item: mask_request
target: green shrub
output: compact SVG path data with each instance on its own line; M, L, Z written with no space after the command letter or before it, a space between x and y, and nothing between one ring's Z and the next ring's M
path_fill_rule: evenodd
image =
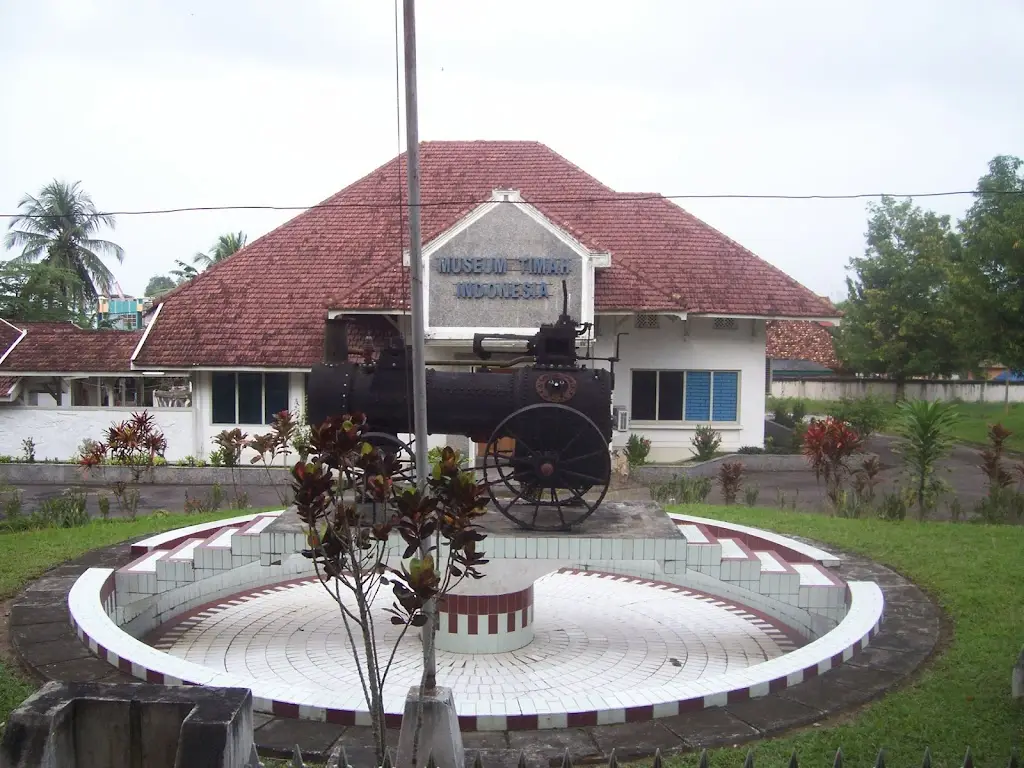
M807 403L800 399L781 398L769 397L766 409L772 411L774 423L791 429L802 423L807 413Z
M980 521L993 524L1012 523L1019 523L1024 521L1024 494L1007 487L990 489L989 494L981 498L975 507L975 513Z
M23 512L23 498L21 490L14 486L0 486L0 509L5 519L10 520L21 517Z
M798 399L793 402L790 413L791 414L794 425L802 422L807 413L807 406L805 401Z
M703 425L698 427L691 441L695 456L698 461L707 461L715 457L721 442L720 434L709 426Z
M15 459L9 455L0 455L0 464L7 464L14 463Z
M312 436L310 426L300 423L296 426L292 441L292 446L298 455L300 461L304 463L308 461L308 458L312 450L311 443ZM432 460L431 465L433 466L437 462Z
M751 507L756 506L759 495L759 489L755 486L749 486L744 489L744 499L746 504Z
M895 429L900 439L894 448L895 452L903 456L905 468L912 480L919 519L924 519L935 504L944 487L943 483L936 477L938 462L948 455L954 444L954 429L959 419L957 407L952 404L933 401L916 400L898 402Z
M766 449L758 446L744 446L739 448L737 452L738 454L747 455L755 455L762 454L766 453Z
M34 463L36 459L35 453L36 449L36 445L33 438L29 437L22 440L23 458L26 463Z
M199 514L205 514L219 510L224 500L224 492L220 484L215 483L203 498L192 498L186 489L184 511L186 515Z
M866 396L862 398L844 398L827 409L827 415L846 423L864 440L886 427L891 410L886 401L876 396Z
M635 433L631 433L627 441L625 451L626 457L630 467L640 466L645 464L651 448L651 441Z
M86 506L86 497L82 492L75 489L68 489L59 496L42 500L36 510L30 515L17 514L0 521L0 531L8 532L49 528L72 528L87 525L90 521Z
M912 504L911 499L912 495L905 492L901 492L897 490L884 495L879 506L878 515L880 519L892 521L901 521L905 519Z
M242 452L247 442L247 434L236 428L229 430L223 430L213 437L213 441L218 447L221 461L224 466L233 468L239 466ZM211 461L214 456L211 452Z
M712 487L712 481L710 477L690 477L684 476L673 476L672 480L661 484L655 484L650 487L650 492L652 499L659 503L700 504L706 502Z

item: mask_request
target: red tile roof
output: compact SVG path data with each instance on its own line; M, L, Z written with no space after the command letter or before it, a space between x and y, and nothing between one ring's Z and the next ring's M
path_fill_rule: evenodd
M0 399L9 398L15 387L21 379L15 377L10 377L0 376Z
M595 291L596 311L631 310L794 317L831 317L836 311L796 281L671 202L655 197L615 192L542 144L531 142L482 141L476 142L425 142L421 146L422 234L427 243L491 197L493 189L514 189L554 223L595 251L610 251L612 267L597 271ZM406 186L404 154L264 236L161 299L163 305L136 363L146 366L230 366L307 367L321 358L323 320L328 309L400 310L408 307L408 270L401 265L407 230L403 207Z
M0 318L0 358L3 358L4 355L16 341L20 338L23 329L15 323Z
M803 321L770 321L767 325L767 358L778 359L810 361L834 370L838 369L840 365L835 353L833 338L827 327L820 323Z
M22 323L27 333L0 365L0 373L125 373L131 371L130 362L131 356L142 335L142 331L99 330L82 328L69 322Z

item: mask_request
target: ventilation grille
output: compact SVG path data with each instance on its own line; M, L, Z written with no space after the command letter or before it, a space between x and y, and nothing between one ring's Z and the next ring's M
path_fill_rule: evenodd
M734 318L714 318L714 330L737 330L737 320Z
M652 314L638 314L635 318L635 327L639 329L655 329L659 328L659 316Z
M629 427L629 414L628 409L622 406L613 406L613 415L614 429L617 431L628 431Z

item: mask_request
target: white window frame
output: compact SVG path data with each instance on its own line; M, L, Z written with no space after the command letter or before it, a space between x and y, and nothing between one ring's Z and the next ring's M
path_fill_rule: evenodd
M266 427L270 425L266 420L268 415L266 411L266 375L284 375L288 382L288 395L290 399L290 376L288 372L278 371L230 370L232 371L213 371L210 378L210 426L228 428L234 426L257 426ZM260 377L260 391L261 413L264 420L257 425L239 421L239 399L238 374L258 373ZM214 377L219 374L223 375L227 374L234 376L234 410L235 420L231 422L220 422L214 421Z
M704 425L719 425L724 428L737 427L741 425L742 414L741 407L742 381L742 370L727 368L706 369L702 368L635 368L630 370L630 400L629 404L631 424L648 427L670 426L677 427L684 427ZM686 392L688 373L710 373L709 419L705 420L686 420ZM657 418L660 404L660 373L683 373L682 410L684 417L680 420L662 420ZM714 381L716 373L735 373L737 377L736 410L736 419L731 421L713 420L714 404ZM657 373L655 397L654 419L636 419L633 404L633 373Z

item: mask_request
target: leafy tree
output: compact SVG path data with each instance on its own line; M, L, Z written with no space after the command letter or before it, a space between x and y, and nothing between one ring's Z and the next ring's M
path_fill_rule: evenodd
M144 292L146 297L154 297L173 289L177 284L172 277L164 275L155 275L148 282Z
M66 294L80 310L97 298L100 292L109 293L115 278L101 259L104 254L123 262L124 253L121 247L109 241L95 238L101 227L115 228L114 216L99 213L90 196L80 188L80 182L68 183L55 180L44 186L37 196L25 195L19 203L23 213L11 219L5 241L7 249L21 247L21 255L15 258L24 263L42 262L54 267L70 271L77 275L79 284L66 287L75 292Z
M978 197L960 224L964 246L956 288L957 295L965 308L965 315L972 319L970 331L975 343L991 356L993 362L999 362L1013 370L1024 370L1024 175L1021 170L1024 161L1016 157L998 156L989 162L989 172L979 180L977 187Z
M236 233L230 233L220 236L208 253L197 253L193 259L193 264L204 269L224 260L243 248L247 241L247 236L244 232L240 231Z
M950 225L950 219L913 205L911 200L898 201L884 196L879 204L870 204L865 256L851 259L852 278L847 278L849 296L844 305L845 315L836 335L837 353L847 367L862 373L888 374L896 380L900 399L905 381L913 376L944 375L974 368L978 362L975 347L965 342L960 306L953 299L949 290L952 268L960 248L959 238Z
M83 322L84 318L80 316L74 303L69 297L77 295L81 291L80 280L74 272L45 263L29 264L13 260L0 262L0 317L12 321L32 322L43 321L66 321Z

